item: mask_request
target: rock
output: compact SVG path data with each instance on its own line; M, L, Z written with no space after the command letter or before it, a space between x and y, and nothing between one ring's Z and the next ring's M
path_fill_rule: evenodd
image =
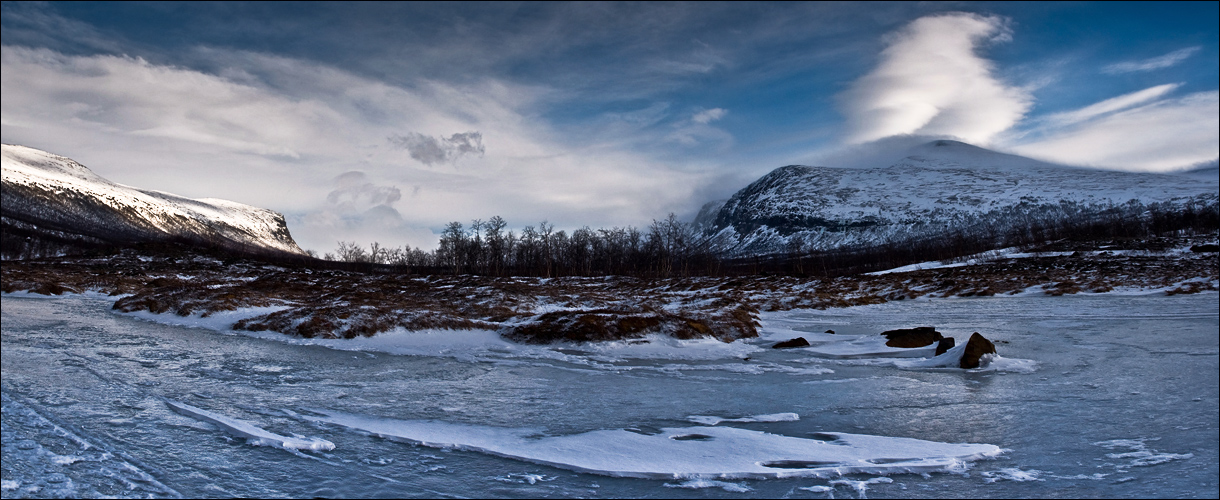
M808 341L802 337L798 337L790 340L780 342L772 346L776 349L785 348L805 347L810 345Z
M1220 252L1220 245L1214 244L1202 244L1200 245L1195 245L1191 247L1191 251L1195 253L1211 253Z
M951 337L942 338L937 345L935 353L935 356L939 356L943 354L954 347L955 347L955 339Z
M835 334L835 331L830 329L829 329L824 332L824 333L831 334Z
M888 340L885 344L890 347L907 348L914 348L927 346L937 342L944 338L934 327L916 327L918 328L892 330L883 332L882 335L886 336Z
M973 332L967 343L960 362L960 367L964 369L970 369L979 367L980 363L980 358L985 354L996 354L995 345L977 332Z

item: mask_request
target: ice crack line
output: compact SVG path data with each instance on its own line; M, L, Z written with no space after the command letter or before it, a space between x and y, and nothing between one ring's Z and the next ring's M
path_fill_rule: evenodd
M111 468L99 466L100 474L124 483L130 492L138 488L144 489L146 495L174 498L184 498L182 494L161 482L145 471L148 467L136 459L96 438L88 437L81 430L69 430L70 425L61 421L45 410L39 411L35 403L11 391L7 385L0 389L0 396L6 416L18 417L30 423L20 426L46 430L35 431L34 439L24 440L17 445L17 449L28 452L32 456L51 455L48 461L63 466L82 461L117 461L117 467ZM66 439L82 450L96 449L102 452L97 457L83 457L58 455L46 450L39 441L46 441L51 436ZM74 484L71 477L56 473L46 477L45 482ZM11 457L6 453L6 462L17 457ZM14 482L12 490L21 486ZM18 429L5 429L10 432Z

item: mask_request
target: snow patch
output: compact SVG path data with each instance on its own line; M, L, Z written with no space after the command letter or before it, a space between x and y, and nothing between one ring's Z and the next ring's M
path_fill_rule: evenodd
M994 483L1003 480L1018 482L1037 481L1045 481L1039 477L1045 471L1035 470L1022 470L1018 468L1005 468L994 471L982 472L980 473L986 483Z
M894 482L891 478L885 477L878 477L862 481L845 479L833 480L829 484L833 486L845 486L853 490L857 493L858 497L862 499L867 498L866 493L869 484L886 484Z
M1005 451L995 445L970 443L956 444L903 438L841 433L822 433L819 439L798 438L729 427L664 428L658 434L646 435L622 429L593 431L572 435L539 437L536 429L494 427L433 421L398 420L314 409L309 411L320 416L301 416L315 421L342 426L387 439L431 447L474 451L582 472L621 477L668 479L727 479L801 477L833 477L854 473L877 474L948 471L963 468L965 462L999 455Z
M736 483L705 479L691 479L676 484L666 483L665 486L671 488L695 489L720 488L726 491L737 493L743 493L753 491L753 489L741 483Z
M737 418L727 418L711 416L693 415L687 416L686 419L696 423L712 426L725 422L741 423L764 422L783 422L798 421L801 417L796 413L787 412L785 413L764 414Z
M1131 467L1140 467L1157 465L1176 460L1183 460L1193 458L1193 454L1189 453L1184 454L1162 453L1148 448L1146 441L1160 439L1158 438L1142 438L1138 439L1119 439L1096 442L1092 444L1111 450L1122 448L1126 448L1132 451L1106 454L1106 458L1128 461L1121 464L1114 464L1117 470L1122 470Z

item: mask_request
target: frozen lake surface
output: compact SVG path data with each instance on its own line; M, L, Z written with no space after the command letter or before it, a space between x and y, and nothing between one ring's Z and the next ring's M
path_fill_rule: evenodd
M395 332L356 341L308 341L271 334L253 336L222 331L231 318L145 317L113 313L107 297L6 295L2 297L3 497L109 496L126 497L790 497L1218 497L1220 294L1182 296L1113 294L917 300L833 310L763 313L762 338L730 344L653 338L648 342L540 347L506 343L491 332ZM996 342L1001 357L978 371L940 367L926 348L894 352L875 341L882 330L929 325L962 342L975 330ZM811 341L808 348L772 350L770 344L799 335Z

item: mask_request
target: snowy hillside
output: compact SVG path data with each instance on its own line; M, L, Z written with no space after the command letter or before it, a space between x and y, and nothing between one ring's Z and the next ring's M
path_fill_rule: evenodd
M290 236L282 215L273 211L220 199L190 199L163 192L133 188L108 181L73 160L28 147L2 145L2 216L5 230L66 241L121 244L151 241L170 241L213 246L242 251L304 254Z
M735 194L718 211L709 225L708 214L700 213L704 229L715 234L720 248L736 255L779 252L798 239L808 249L830 248L846 245L888 242L931 235L944 230L978 224L1012 224L1015 219L1053 212L1064 215L1093 213L1134 202L1144 203L1214 204L1218 197L1218 179L1174 174L1136 173L1069 167L991 151L955 141L941 140L917 146L892 165L858 168L787 166L776 169Z

